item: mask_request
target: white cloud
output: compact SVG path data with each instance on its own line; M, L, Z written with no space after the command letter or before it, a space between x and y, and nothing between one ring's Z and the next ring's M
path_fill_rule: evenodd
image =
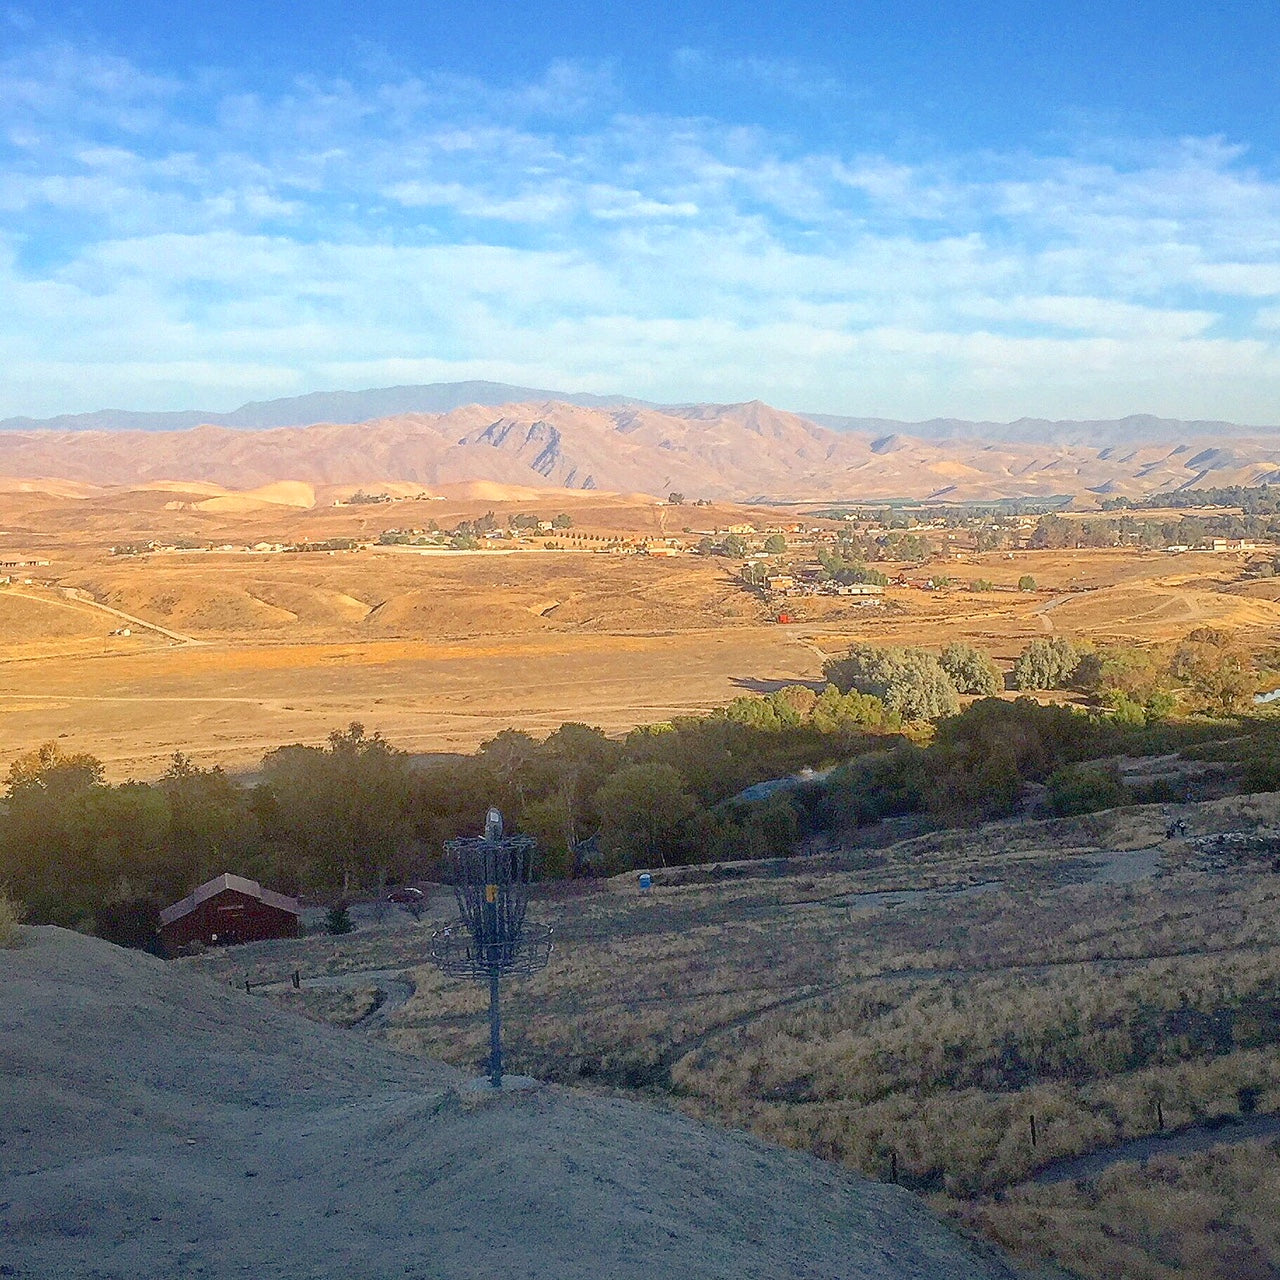
M679 76L688 80L726 82L754 91L772 93L808 102L850 97L849 87L837 78L791 59L757 56L726 56L700 48L685 46L675 50L670 59L671 68Z
M409 207L451 208L465 217L517 222L545 223L564 212L568 203L565 196L555 191L527 191L508 198L494 198L461 183L438 183L418 181L394 183L383 191L387 198Z
M676 399L769 397L797 406L898 416L1165 413L1265 420L1280 391L1277 309L1253 313L1235 300L1280 295L1280 185L1251 168L1244 150L1214 138L1056 155L963 155L927 162L889 154L811 150L759 127L619 111L624 96L607 70L559 62L533 83L493 87L451 77L409 77L372 84L301 79L275 98L245 91L228 75L187 83L61 46L0 64L0 128L23 147L0 161L0 357L6 369L4 413L95 407L102 403L210 403L369 380L484 376ZM677 58L684 74L740 74L783 93L795 68L749 60L736 67L690 52Z
M1164 337L1174 339L1195 337L1201 334L1219 318L1214 312L1179 310L1139 306L1110 299L1082 296L1050 295L1030 298L979 298L961 303L960 310L987 320L1030 321L1036 324L1079 333L1117 337Z
M1280 261L1254 263L1225 262L1200 264L1194 270L1195 279L1216 292L1247 297L1268 297L1280 295Z

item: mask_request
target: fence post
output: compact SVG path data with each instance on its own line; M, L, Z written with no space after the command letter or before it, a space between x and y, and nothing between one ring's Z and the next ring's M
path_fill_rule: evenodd
M896 1151L890 1151L890 1182L896 1184L898 1180L898 1163Z
M292 985L295 990L300 990L300 970L295 970L292 976Z
M1031 1144L1033 1148L1037 1146L1038 1139L1036 1118L1033 1112L1030 1116L1030 1136Z

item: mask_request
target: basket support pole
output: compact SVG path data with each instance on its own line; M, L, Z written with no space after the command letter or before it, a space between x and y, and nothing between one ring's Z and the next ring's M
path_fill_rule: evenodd
M500 975L496 965L490 968L489 977L489 1001L490 1051L489 1074L491 1088L501 1089L503 1070L502 1057L499 988Z

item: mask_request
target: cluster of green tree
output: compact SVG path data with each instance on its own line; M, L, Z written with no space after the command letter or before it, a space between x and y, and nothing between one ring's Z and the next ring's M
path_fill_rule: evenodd
M1038 637L1027 643L1014 664L1007 682L1013 689L1028 691L1069 690L1089 696L1114 718L1137 726L1166 717L1176 708L1216 715L1229 715L1249 707L1259 684L1255 661L1230 632L1200 627L1172 648L1149 648L1121 645L1078 645L1066 636ZM956 713L960 694L992 695L1004 690L1007 681L988 655L971 645L953 642L936 657L927 650L857 645L845 657L828 659L823 676L842 692L853 690L880 698L887 711L905 722L925 722Z
M798 829L790 809L722 804L756 782L848 759L900 724L875 698L799 687L757 698L742 698L711 714L638 729L620 742L582 724L566 724L542 741L517 731L504 731L474 754L417 766L407 755L355 723L320 747L291 745L267 754L255 785L239 786L218 769L202 770L180 755L155 783L107 784L100 761L46 744L13 763L0 812L0 888L25 904L32 921L89 928L121 941L139 943L153 937L158 909L223 870L250 876L287 891L366 891L430 872L447 838L473 832L480 814L496 802L519 829L537 837L548 875L569 875L584 843L595 846L606 869L790 851Z
M843 533L837 544L837 553L846 560L853 562L887 561L921 563L933 555L934 549L927 537L919 532L892 530L886 533L875 535L860 535L853 532Z
M499 522L493 510L490 510L471 520L460 521L451 532L455 535L462 535L479 536L499 529Z
M347 505L375 505L389 503L393 500L387 492L375 493L367 493L359 489L347 499Z
M525 532L537 529L540 524L544 522L542 517L536 513L516 513L511 516L508 522L508 527L514 532ZM560 512L549 521L553 529L564 529L572 527L573 523L572 517L566 513Z
M133 556L154 553L157 549L159 544L152 540L147 542L115 544L111 548L111 554L117 556ZM165 547L181 551L212 551L216 547L213 542L180 537L164 544Z
M1138 724L1165 717L1180 703L1187 709L1225 716L1248 707L1258 687L1258 677L1252 656L1240 646L1232 632L1200 627L1171 649L1148 649L1121 645L1077 646L1066 636L1035 638L1027 644L1013 666L1009 681L1016 690L1072 689L1093 696L1117 718Z
M1280 533L1280 516L1222 514L1201 516L1182 516L1177 519L1146 520L1131 516L1116 518L1100 517L1071 521L1055 514L1041 517L1031 535L1028 546L1036 550L1050 549L1128 547L1155 549L1176 546L1194 547L1213 537L1230 538L1266 538Z
M1129 509L1239 508L1247 515L1269 515L1280 514L1280 486L1274 485L1187 488L1159 493L1144 499L1131 499L1124 497L1105 499L1101 504L1102 510Z
M381 545L423 545L440 540L434 535L439 535L440 529L438 522L433 519L429 521L425 534L422 530L391 528L385 529L379 535L378 540Z
M823 669L825 678L839 691L855 691L878 698L889 713L897 715L904 722L925 722L956 714L959 710L959 693L993 694L1005 688L1003 678L989 656L969 644L953 643L936 656L922 649L857 645L845 657L829 659Z
M923 814L933 823L968 822L1013 812L1028 783L1044 783L1054 811L1068 813L1116 802L1126 794L1116 774L1087 763L1134 747L1143 733L1176 737L1176 729L1149 723L1172 707L1171 687L1191 692L1215 715L1246 706L1255 683L1253 664L1225 633L1201 629L1168 652L1116 647L1082 649L1059 637L1032 640L1015 667L1015 679L1031 689L1074 684L1102 704L1091 711L990 697L1004 682L988 655L970 645L953 643L936 656L921 650L860 646L825 666L829 683L820 692L802 685L737 700L711 714L638 729L619 741L583 724L566 724L541 741L515 729L500 733L471 755L419 763L355 723L320 747L292 745L268 753L254 785L238 785L217 769L200 769L179 754L156 783L106 784L100 761L46 744L12 764L0 812L0 889L22 902L32 920L88 927L121 941L144 942L153 935L157 910L223 870L244 874L291 892L374 890L431 871L447 838L472 832L486 807L496 802L516 827L538 839L547 875L573 875L585 859L607 872L656 865L787 855L806 834L842 831L897 814ZM761 802L741 798L754 784L835 766L827 780L775 790ZM922 746L919 722L933 722L933 740ZM984 695L960 713L959 692Z
M312 541L304 541L291 544L284 549L288 553L306 553L336 551L348 551L356 549L359 544L355 539L343 537L334 537L327 539Z
M824 573L829 578L846 585L866 583L884 586L889 582L888 576L882 572L868 567L863 557L856 552L849 541L842 541L835 549L819 547L818 558Z
M249 795L218 772L195 771L180 755L157 784L104 785L102 763L87 755L65 753L51 742L18 759L9 770L0 834L0 887L24 903L32 922L86 926L123 941L134 941L139 929L146 936L155 907L184 895L195 885L222 870L249 871L259 834Z
M735 559L745 559L751 546L743 535L730 533L717 540L710 536L703 536L694 547L696 553L706 556L720 555Z
M451 532L454 535L479 537L502 528L501 520L491 510L473 519L460 521ZM508 518L506 527L514 532L524 532L537 529L544 519L536 513L516 513ZM552 518L549 522L554 529L564 529L572 527L573 519L569 514L562 512Z
M807 812L820 812L832 832L846 836L858 828L895 816L922 815L934 826L963 825L1014 814L1030 782L1045 785L1055 813L1083 812L1123 802L1127 797L1115 774L1104 769L1080 769L1080 763L1128 750L1138 729L1102 714L1065 706L1045 706L1025 697L1012 701L987 697L970 704L963 713L941 720L928 746L901 740L888 749L864 753L811 787L822 795L807 800Z
M1002 498L984 502L938 504L916 499L906 499L879 506L841 507L815 510L811 514L816 518L876 523L886 528L911 527L923 522L945 522L947 527L962 528L975 521L1040 515L1069 506L1073 495L1052 495L1041 499Z

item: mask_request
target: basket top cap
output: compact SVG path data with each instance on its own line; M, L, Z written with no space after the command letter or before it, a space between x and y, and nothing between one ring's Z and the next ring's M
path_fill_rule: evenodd
M535 841L526 835L505 835L502 815L496 807L490 807L486 814L483 837L460 837L445 842L445 848L451 862L455 881L462 884L526 884L532 879Z
M494 841L502 839L504 834L504 826L501 812L495 807L490 807L487 811L484 824L484 839Z

